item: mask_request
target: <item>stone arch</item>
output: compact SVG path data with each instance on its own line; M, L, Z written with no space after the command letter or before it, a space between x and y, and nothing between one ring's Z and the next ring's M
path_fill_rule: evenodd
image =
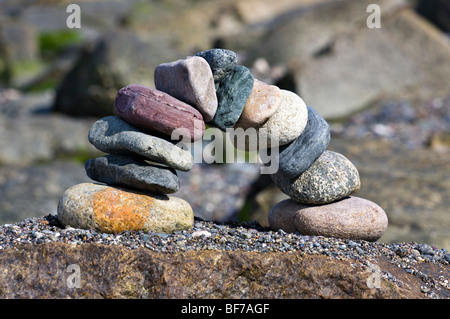
M65 192L58 208L58 217L62 223L73 227L92 228L105 232L119 232L125 230L137 230L167 232L192 227L194 214L187 201L169 195L177 192L180 185L176 170L189 171L195 163L189 146L202 139L207 126L215 127L232 135L235 149L258 151L263 164L260 173L268 174L273 181L290 199L276 204L269 213L269 224L274 229L305 234L362 239L374 241L381 237L387 226L387 216L379 206L364 199L350 196L360 189L359 173L355 166L343 155L326 150L330 139L330 130L328 124L313 107L307 106L298 94L255 79L249 69L237 63L237 54L224 49L212 49L175 61L161 64L155 70L155 89L132 83L118 91L114 104L116 115L99 119L90 129L89 140L95 147L108 154L86 162L86 174L97 183L76 185Z

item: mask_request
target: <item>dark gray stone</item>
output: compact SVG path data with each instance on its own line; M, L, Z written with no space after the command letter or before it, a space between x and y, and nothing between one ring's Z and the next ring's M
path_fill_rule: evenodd
M130 155L137 154L147 158L155 162L166 165L172 168L183 171L189 171L192 167L194 163L192 155L190 151L184 150L168 141L142 132L133 126L116 116L109 116L99 120L91 127L88 137L90 142L98 149L106 153L122 155Z
M107 155L94 159L88 160L85 165L86 172L88 177L96 181L105 183L112 186L120 186L138 190L164 194L174 193L179 190L180 183L176 171L170 168L156 166L146 163L143 159L135 157L118 155Z
M295 201L306 204L313 204L317 205L330 203L339 200L357 192L361 186L358 169L345 157L337 152L325 151L310 167L297 178L288 178L279 171L271 176L273 181L281 190Z
M446 253L444 256L444 259L448 262L450 262L450 253Z
M220 82L216 82L216 92L218 100L218 107L215 115L211 123L224 131L228 128L232 128L238 120L251 93L253 86L254 78L250 71L246 67L238 65L234 67L232 71L225 76Z
M208 63L212 71L215 82L221 79L236 66L237 62L237 56L235 52L229 50L223 49L211 49L209 50L203 51L196 54L198 56L204 58Z
M419 247L419 249L422 255L434 255L435 253L433 249L430 245L426 244L420 244Z
M328 124L317 112L314 108L308 106L308 121L304 130L300 136L290 144L280 147L279 156L279 171L286 176L292 178L297 177L309 168L314 162L326 149L330 141L330 129Z

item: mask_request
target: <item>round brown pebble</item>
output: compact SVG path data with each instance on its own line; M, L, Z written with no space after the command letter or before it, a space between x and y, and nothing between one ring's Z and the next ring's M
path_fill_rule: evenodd
M267 84L259 80L255 79L252 91L249 97L241 115L238 121L235 125L235 128L240 127L244 129L251 127L257 128L263 125L267 120L273 116L280 106L282 101L281 90L276 86Z
M376 241L382 236L386 229L388 224L388 219L386 214L382 208L376 204L368 200L359 197L349 196L339 201L324 205L307 205L299 203L289 199L280 202L273 206L269 213L269 224L272 229L276 230L281 229L287 232L293 232L297 231L304 235L320 236L371 241Z

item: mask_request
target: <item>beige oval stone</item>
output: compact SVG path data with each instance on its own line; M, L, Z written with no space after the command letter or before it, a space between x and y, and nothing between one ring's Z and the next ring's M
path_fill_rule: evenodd
M280 106L282 100L281 91L276 85L269 85L259 80L255 79L254 80L253 88L241 115L234 127L237 128L239 127L245 129L252 127L256 128L262 126L269 118L273 116Z
M273 206L269 214L269 224L273 230L282 229L286 231L293 232L294 229L304 235L309 235L371 241L376 241L382 236L386 229L388 224L388 219L386 214L382 208L376 204L368 200L352 196L350 196L339 201L324 205L307 205L296 202L290 199L281 202Z
M91 229L106 233L119 233L126 230L136 230L162 232L168 233L192 227L194 216L191 206L185 201L179 198L160 195L152 195L94 183L83 183L71 187L65 191L58 205L58 219L64 225L76 228Z
M230 137L236 149L248 151L254 151L260 149L265 149L285 145L295 140L302 133L306 126L308 119L308 111L305 103L296 93L285 90L281 90L281 103L278 109L263 125L258 128L249 128L245 130L238 128L231 132Z

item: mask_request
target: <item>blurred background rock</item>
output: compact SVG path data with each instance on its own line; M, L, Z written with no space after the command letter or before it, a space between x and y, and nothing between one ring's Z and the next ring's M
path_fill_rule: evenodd
M61 194L72 185L89 180L84 171L85 160L101 155L87 141L89 127L100 117L113 114L113 100L118 90L127 84L136 83L153 87L153 71L158 64L175 60L216 46L238 52L239 63L247 66L258 79L298 93L307 104L317 109L331 124L332 138L329 148L348 157L360 171L362 188L356 195L372 200L384 208L389 218L389 227L380 242L412 241L429 243L439 248L450 248L450 2L445 0L276 0L132 0L28 1L0 0L0 223L11 223L30 217L54 214ZM272 183L269 176L259 174L259 164L196 164L191 172L180 174L182 189L176 194L191 203L197 216L210 220L253 219L267 226L267 214L271 206L286 197ZM77 3L81 9L81 29L67 29L67 5ZM368 29L366 21L371 13L365 10L373 2L381 7L381 28Z

